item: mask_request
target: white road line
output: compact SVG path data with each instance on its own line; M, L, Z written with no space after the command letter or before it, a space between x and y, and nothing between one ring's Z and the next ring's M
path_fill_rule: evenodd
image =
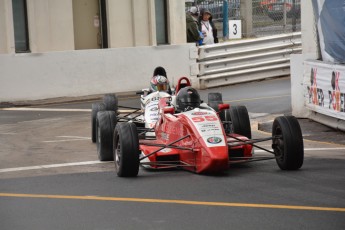
M86 161L84 162L80 162L68 163L60 164L42 165L36 166L20 167L14 168L0 169L0 173L12 172L21 171L31 170L40 169L45 169L62 167L75 166L79 166L88 165L99 164L108 163L110 162L92 161Z
M18 107L14 108L0 108L0 110L9 111L31 111L46 112L50 112L48 111L55 112L90 112L93 110L89 109L70 109L52 108L39 108L21 107ZM132 109L120 109L119 108L118 113L130 113L136 110Z
M68 109L50 108L35 108L23 107L19 107L17 108L4 108L0 109L0 110L11 111L49 111L66 112L91 112L91 109Z
M60 140L56 140L42 141L44 143L53 143L62 142L77 141L84 141L89 140L92 138L87 139L83 139L77 138L79 139L72 139Z
M74 136L56 136L59 138L72 138L85 139L89 140L92 139L88 137Z
M78 162L70 163L58 164L44 165L34 166L22 167L14 168L0 169L0 173L12 172L21 171L31 170L40 169L45 169L62 167L75 166L91 165L96 164L108 163L112 163L112 160L111 162L91 161L87 161L83 162ZM316 151L335 150L345 150L345 147L339 147L335 148L309 148L303 149L306 151ZM261 150L256 150L255 153L265 152L267 151Z
M57 136L57 138L70 138L72 139L58 140L54 140L42 141L43 143L47 143L62 142L75 141L86 140L90 140L92 139L88 137L74 136Z
M35 120L21 121L16 124L21 124L23 123L25 124L30 123L28 124L33 123L41 123L45 122L47 123L55 121L62 120L62 118L40 118Z
M304 151L319 151L334 150L345 150L345 147L336 147L334 148L305 148ZM267 152L264 150L255 150L255 153L263 152ZM273 151L271 148L270 151ZM345 152L344 153L345 155Z

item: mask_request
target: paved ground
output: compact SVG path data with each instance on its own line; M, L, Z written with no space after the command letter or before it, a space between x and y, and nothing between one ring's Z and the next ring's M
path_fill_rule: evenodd
M237 229L345 229L345 179L345 145L338 145L345 141L344 134L307 119L299 119L304 137L305 157L303 167L296 171L281 171L274 160L254 162L243 165L234 165L221 175L200 175L178 170L152 171L141 169L137 178L120 178L116 175L113 162L101 162L97 160L96 145L91 142L90 110L92 101L75 103L35 105L29 110L15 108L19 110L0 110L0 217L1 229L187 229L227 229L231 227ZM254 138L268 137L271 132L271 125L277 114L287 114L291 111L289 79L270 80L215 89L222 92L224 101L233 105L240 103L248 107L251 119ZM119 102L123 105L130 106L138 105L138 98L127 98ZM263 151L255 149L256 156L271 156ZM271 148L271 141L259 143L261 147ZM203 98L207 98L208 91L201 91Z
M314 141L328 142L332 143L345 145L345 132L339 131L309 119L299 118L298 120L300 124L302 131L303 137L306 139ZM271 132L272 128L273 120L268 120L270 121L260 121L258 124L258 130L260 130L266 132Z

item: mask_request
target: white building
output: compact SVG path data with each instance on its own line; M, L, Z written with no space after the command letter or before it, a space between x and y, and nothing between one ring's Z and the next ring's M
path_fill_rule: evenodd
M6 32L0 35L0 53L29 52L33 53L55 51L90 49L147 46L153 46L161 44L184 44L186 40L185 36L180 36L185 27L184 0L70 0L0 0L0 31Z
M171 80L176 82L179 77L186 76L192 79L195 77L197 50L195 44L186 44L185 0L0 0L0 102L45 99L49 98L82 96L112 92L134 91L148 86L149 80L155 67L162 66L166 69Z

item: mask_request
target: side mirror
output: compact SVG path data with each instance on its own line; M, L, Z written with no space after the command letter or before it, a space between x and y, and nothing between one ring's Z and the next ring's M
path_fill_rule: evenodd
M219 104L218 107L219 111L226 110L224 109L229 109L230 107L230 105L228 104Z

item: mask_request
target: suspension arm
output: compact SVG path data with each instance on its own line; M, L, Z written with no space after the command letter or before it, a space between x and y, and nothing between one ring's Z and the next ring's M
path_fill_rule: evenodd
M245 144L249 144L253 146L262 150L266 151L275 155L276 154L272 151L254 144L255 143L261 142L274 139L279 138L279 136L264 138L256 140L247 140L249 141L242 140L236 137L229 135L229 137L233 138L238 141L243 143L241 144L231 145L230 143L229 147L231 148L232 147L239 146Z
M147 155L142 157L139 159L140 161L160 151L164 149L169 147L170 148L169 146L171 146L176 143L180 141L189 137L191 136L189 134L172 142L166 145L162 145L164 146L159 149Z

